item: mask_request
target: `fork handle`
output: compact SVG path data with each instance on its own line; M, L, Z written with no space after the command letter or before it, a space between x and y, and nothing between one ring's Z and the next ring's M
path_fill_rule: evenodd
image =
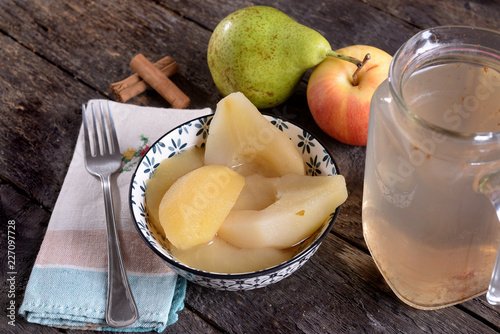
M135 323L138 318L138 311L130 287L124 267L122 259L116 227L112 196L110 182L110 175L101 176L101 181L104 197L107 226L108 254L108 281L107 294L106 321L109 326L116 328L125 328Z

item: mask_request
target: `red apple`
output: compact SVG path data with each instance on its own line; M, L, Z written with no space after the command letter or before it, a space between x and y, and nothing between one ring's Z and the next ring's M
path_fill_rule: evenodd
M337 50L336 52L362 60L368 52L371 57L357 73L357 83L354 82L353 75L358 67L352 63L332 57L328 57L314 69L310 77L307 88L307 101L313 118L320 128L330 136L344 143L351 145L366 146L371 99L376 89L388 76L388 71L392 56L375 47L363 45L354 45Z

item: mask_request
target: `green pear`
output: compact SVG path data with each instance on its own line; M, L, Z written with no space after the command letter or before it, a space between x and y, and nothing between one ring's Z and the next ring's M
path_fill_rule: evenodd
M318 32L297 22L282 12L272 7L264 6L253 6L244 8L234 12L223 19L216 27L209 41L207 56L209 68L215 84L221 93L226 96L234 92L241 92L258 108L269 108L280 104L290 97L306 71L322 62L328 56L332 56L355 63L359 68L363 65L359 60L333 52L329 42Z

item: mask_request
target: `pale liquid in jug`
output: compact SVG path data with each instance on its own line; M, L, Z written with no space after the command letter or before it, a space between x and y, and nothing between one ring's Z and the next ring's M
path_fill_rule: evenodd
M385 126L381 116L372 117L374 134L369 140L373 140L372 159L367 158L364 192L369 194L363 205L363 226L365 239L378 267L396 294L407 303L419 308L429 309L441 307L474 297L485 292L490 280L499 240L498 220L493 206L485 196L472 190L484 167L482 163L446 160L433 155L434 144L439 145L440 137L428 138L423 142L411 139L398 132L397 126L386 131L376 129ZM500 131L500 75L495 69L458 62L430 67L415 72L404 85L403 96L408 106L420 117L445 129L468 133Z

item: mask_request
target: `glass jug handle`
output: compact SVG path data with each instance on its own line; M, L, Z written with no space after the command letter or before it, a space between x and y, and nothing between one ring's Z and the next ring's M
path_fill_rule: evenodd
M479 183L479 191L485 195L491 202L496 209L497 215L500 222L500 171L496 171L483 177ZM499 247L490 283L486 297L489 304L494 305L500 305L500 244Z

